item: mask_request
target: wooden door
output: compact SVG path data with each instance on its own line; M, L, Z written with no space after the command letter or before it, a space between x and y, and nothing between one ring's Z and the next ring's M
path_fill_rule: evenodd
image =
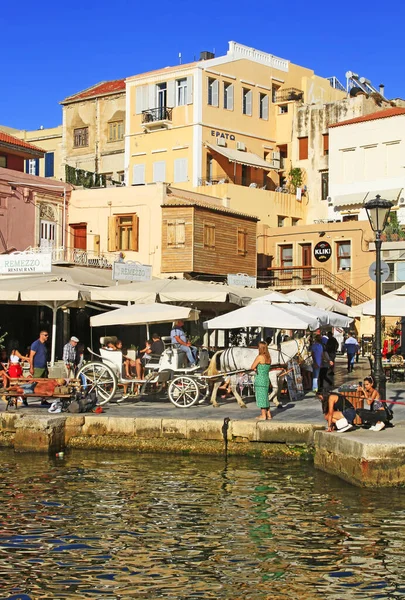
M302 256L302 266L307 267L312 267L312 249L311 244L301 244ZM309 268L307 269L303 269L303 282L311 282L311 269Z
M72 230L73 234L73 247L76 249L87 250L87 223L82 223L80 224L71 225Z

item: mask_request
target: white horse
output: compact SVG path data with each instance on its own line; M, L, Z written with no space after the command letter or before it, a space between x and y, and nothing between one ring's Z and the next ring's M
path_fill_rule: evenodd
M268 401L273 401L276 407L280 404L279 397L279 392L282 388L282 385L287 372L285 368L286 363L296 357L301 361L305 360L309 354L308 344L306 337L281 343L280 346L269 346L269 350L272 367L269 374L270 381L273 388ZM226 372L229 372L242 370L249 371L257 355L258 350L254 348L232 347L215 353L211 360L207 370L207 375L211 376L223 374L227 378ZM232 392L237 402L242 409L247 407L237 389L237 375L230 375L230 383ZM210 402L215 407L219 406L216 399L218 389L222 381L215 381L213 387Z

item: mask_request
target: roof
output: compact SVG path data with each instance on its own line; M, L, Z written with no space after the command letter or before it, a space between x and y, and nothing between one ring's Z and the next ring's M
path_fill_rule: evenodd
M77 101L88 98L111 94L119 92L125 91L125 79L117 79L119 80L105 81L101 82L82 91L72 95L64 99L61 104Z
M46 152L44 150L25 141L17 138L3 131L0 131L0 146L5 144L16 147L18 148L14 148L19 150L23 149L31 151L31 153L34 153L42 155Z
M403 115L405 115L405 108L399 107L392 107L387 109L379 111L366 115L358 117L330 125L329 124L329 128L333 128L341 126L359 123L388 118Z
M37 176L21 172L6 168L0 168L0 181L14 182L24 185L28 187L32 184L35 184L35 187L41 187L42 184L45 190L46 189L55 193L60 193L65 188L68 192L74 189L72 185L59 180Z
M211 150L217 152L227 158L231 162L247 165L252 167L259 168L269 171L275 168L268 162L266 161L258 155L251 152L242 151L235 149L228 148L216 146L210 144L206 144Z
M195 66L195 65L203 63L205 61L196 61L189 63L182 64L175 66L170 66L163 68L143 73L138 74L127 78L127 81L133 81L131 80L141 79L160 74L173 72L178 71L186 70L190 68Z
M215 204L207 200L203 200L195 198L187 197L187 192L183 195L181 190L176 190L175 195L168 195L161 207L172 207L187 206L201 208L235 217L239 217L258 222L260 220L257 216L249 215L221 205ZM198 196L198 194L194 194L192 195Z

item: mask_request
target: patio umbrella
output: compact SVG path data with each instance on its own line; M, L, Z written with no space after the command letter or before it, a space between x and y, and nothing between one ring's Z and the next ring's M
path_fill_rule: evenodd
M289 297L297 301L315 306L316 307L346 315L351 315L350 307L331 298L318 293L312 290L304 288L295 290L286 294Z
M320 326L325 326L327 325L336 327L347 328L353 321L354 318L339 314L335 312L326 310L313 306L309 306L302 304L298 303L288 307L288 310L298 311L315 316L319 320Z
M172 322L178 320L197 320L199 315L199 311L190 308L159 303L143 304L126 306L121 308L91 317L90 322L91 327L115 325L147 325L147 337L149 337L149 331L148 326L151 324Z
M277 291L273 291L269 293L266 293L257 298L253 298L251 302L254 302L262 300L270 302L281 303L290 303L290 304L295 302L294 299L293 299L289 297L285 294ZM262 291L265 292L265 290ZM256 290L259 291L261 290Z
M261 327L281 329L305 330L307 329L316 330L319 326L319 322L316 317L309 315L294 313L290 310L290 306L281 306L268 302L259 300L246 306L226 314L204 322L204 329L237 329L247 327Z
M405 316L405 287L404 287L384 295L381 298L381 315L384 316L401 317ZM355 309L359 316L366 315L375 316L375 299L371 300L356 306Z

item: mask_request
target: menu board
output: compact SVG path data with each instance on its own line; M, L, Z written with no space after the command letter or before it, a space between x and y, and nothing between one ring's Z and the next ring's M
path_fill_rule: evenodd
M293 361L288 361L287 366L288 371L286 377L287 385L289 396L290 401L301 400L304 396L304 391L302 378L300 368L298 364L295 360L291 360Z

